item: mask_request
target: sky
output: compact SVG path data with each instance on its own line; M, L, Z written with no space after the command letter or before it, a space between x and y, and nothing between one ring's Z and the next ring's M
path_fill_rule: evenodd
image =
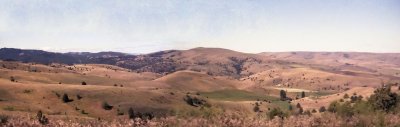
M251 53L267 52L302 51L346 51L369 52L400 52L400 0L0 0L0 47L31 49L37 49L60 52L79 51L97 52L102 51L114 51L130 53L148 53L162 50L177 49L188 49L198 47L216 47Z

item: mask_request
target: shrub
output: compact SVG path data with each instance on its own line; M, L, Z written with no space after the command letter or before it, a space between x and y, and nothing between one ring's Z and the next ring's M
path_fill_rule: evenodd
M55 92L55 93L57 97L58 98L62 97L61 96L59 93Z
M301 107L299 108L298 109L298 114L303 114L303 110L304 111L302 107Z
M326 109L323 105L321 108L320 106L319 112L321 113L326 111Z
M32 93L33 90L27 89L22 92L26 94Z
M135 111L131 108L129 108L128 113L129 119L134 119L139 118L143 120L150 120L154 118L155 117L153 113L150 113L146 112L148 113L134 112Z
M89 113L85 112L85 111L86 110L81 110L81 114L87 115Z
M372 105L365 101L357 101L353 106L354 113L361 114L372 114L373 112L373 110Z
M82 85L86 85L88 84L84 81L80 84Z
M308 110L307 109L304 113L304 115L306 115L311 116L311 112Z
M291 105L289 105L288 108L289 111L292 111L293 110L293 106Z
M0 115L0 125L5 124L8 122L9 117L5 115Z
M358 96L358 101L361 101L363 98L363 96L361 95Z
M146 119L150 120L154 118L154 114L152 113L146 112L148 113L144 113L143 117L140 119Z
M83 98L83 97L78 94L77 95L77 99L79 100Z
M346 117L350 117L354 115L353 108L354 107L352 107L350 102L346 102L342 104L338 104L337 109L337 113L339 116Z
M65 104L66 103L74 101L71 99L70 100L67 94L64 94L62 98L62 100Z
M302 114L303 113L303 109L301 105L299 104L301 103L297 103L296 107L298 110L297 109L297 114Z
M124 115L124 112L121 112L118 108L117 110L117 115Z
M39 110L37 114L37 118L40 124L45 125L49 123L48 118L45 117L45 114L44 116L41 110Z
M133 109L131 108L129 108L128 113L128 115L130 119L134 119L135 117L135 113Z
M11 82L15 82L16 81L14 77L12 76L11 75L10 80Z
M398 96L396 93L392 93L390 89L391 87L392 86L388 86L386 87L379 88L375 90L373 96L372 94L368 100L368 101L372 106L374 110L382 110L386 112L388 112L393 109L397 105L399 97Z
M351 103L355 103L357 101L361 101L362 100L362 96L360 95L358 96L354 95L350 97L350 101Z
M328 111L334 113L338 112L337 111L337 107L338 109L339 103L336 101L335 101L331 103L330 104L328 107Z
M342 97L345 99L349 98L349 95L347 93Z
M114 107L110 105L106 102L103 102L102 107L104 110L110 110Z
M274 108L269 112L268 111L267 116L271 119L272 119L276 116L282 119L288 115L286 114L279 108Z
M311 113L315 113L318 112L314 109L312 109Z
M12 106L7 106L3 108L3 110L10 111L15 111L15 108Z
M197 107L202 106L204 105L205 106L210 104L207 104L205 100L199 99L195 97L192 97L188 95L186 95L186 97L184 99L186 103L192 106Z
M260 105L256 104L253 109L254 112L259 112L260 110L259 106Z
M302 108L301 107L300 103L297 103L296 107L298 108Z

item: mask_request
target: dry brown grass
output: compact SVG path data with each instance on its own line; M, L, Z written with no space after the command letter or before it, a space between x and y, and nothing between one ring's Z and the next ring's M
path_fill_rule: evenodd
M391 114L370 116L359 116L348 118L343 118L335 116L335 114L326 113L320 116L309 116L305 115L295 116L291 116L285 119L276 118L271 120L263 117L245 117L229 115L223 115L210 118L201 118L197 117L181 118L173 117L159 118L151 120L142 120L138 119L134 120L124 119L117 119L112 121L88 119L84 120L80 119L74 119L64 120L52 118L50 119L50 123L46 125L42 125L34 118L27 116L11 116L6 123L0 124L2 126L12 126L17 127L21 126L28 127L38 127L42 126L61 127L97 127L127 127L132 126L155 127L173 126L186 127L260 127L266 126L271 127L282 127L280 126L289 127L322 127L365 126L396 126L400 125L400 116Z

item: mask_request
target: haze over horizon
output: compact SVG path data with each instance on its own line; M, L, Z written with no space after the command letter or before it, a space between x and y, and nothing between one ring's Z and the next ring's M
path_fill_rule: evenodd
M131 53L148 53L162 50L179 49L188 49L198 47L215 47L250 53L269 52L298 51L346 51L369 52L400 52L400 1L394 0L356 0L352 1L340 0L316 1L317 0L259 1L210 1L206 0L180 1L176 0L160 1L153 0L133 1L108 1L104 0L92 1L69 0L55 1L36 0L28 1L2 0L0 4L0 47L31 49L38 49L57 52L82 51L96 52L103 51L113 51Z

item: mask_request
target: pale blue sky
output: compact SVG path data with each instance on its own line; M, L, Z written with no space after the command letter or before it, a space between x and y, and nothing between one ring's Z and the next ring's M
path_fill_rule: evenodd
M266 51L352 51L375 52L400 52L400 0L0 0L0 47L7 47L33 49L40 49L63 52L70 51L118 51L132 53L145 53L169 49L187 49L197 47L215 47L226 48L244 52L256 53Z

